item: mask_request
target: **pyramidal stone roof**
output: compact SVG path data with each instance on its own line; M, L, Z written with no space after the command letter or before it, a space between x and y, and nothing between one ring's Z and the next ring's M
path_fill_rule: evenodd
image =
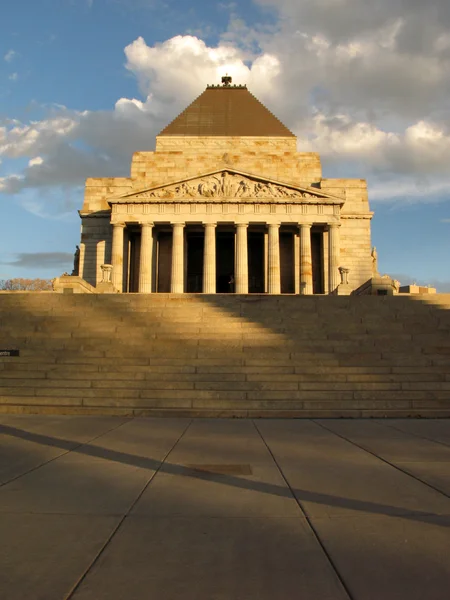
M224 85L208 86L205 91L161 132L159 136L230 136L285 137L295 137L293 133L254 96L249 91L246 86L239 86L231 85L230 77L223 78Z

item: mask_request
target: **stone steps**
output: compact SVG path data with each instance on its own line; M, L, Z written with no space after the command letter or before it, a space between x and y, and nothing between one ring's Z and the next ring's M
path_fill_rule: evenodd
M173 296L167 295L75 296L48 294L0 294L0 336L2 348L20 348L20 358L0 358L0 411L9 412L140 414L214 416L450 416L450 295L440 295L425 301L410 298L257 296Z

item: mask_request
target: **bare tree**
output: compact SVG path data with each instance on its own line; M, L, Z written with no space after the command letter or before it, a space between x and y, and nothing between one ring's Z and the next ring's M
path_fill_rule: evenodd
M11 278L13 279L0 280L0 291L52 291L52 281L47 279L41 279Z

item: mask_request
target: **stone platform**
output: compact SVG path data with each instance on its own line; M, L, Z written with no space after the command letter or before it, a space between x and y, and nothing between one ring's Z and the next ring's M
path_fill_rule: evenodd
M0 347L20 350L20 357L0 356L0 413L107 414L119 416L239 417L359 417L450 416L450 295L408 297L257 295L88 294L84 295L47 293L26 294L0 294Z
M447 600L450 577L450 420L253 420L129 419L118 417L59 417L1 415L0 420L0 576L2 598L9 600L149 600L232 600L298 598L305 600Z

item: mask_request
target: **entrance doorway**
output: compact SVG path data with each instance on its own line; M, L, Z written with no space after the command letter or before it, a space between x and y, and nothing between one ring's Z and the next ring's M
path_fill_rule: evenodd
M128 251L126 255L128 256L128 276L126 290L129 293L137 293L139 290L139 271L141 239L141 233L131 230L128 233Z
M216 237L216 289L217 293L234 293L234 273L235 251L235 236L234 232L222 232L218 231Z
M323 267L324 263L323 240L323 232L319 231L312 231L311 236L312 263L313 285L313 294L324 294L324 271Z
M161 231L158 234L158 253L157 286L157 291L160 293L170 293L171 287L171 274L172 252L172 233Z
M264 232L248 232L248 261L249 283L249 293L264 293Z
M292 232L280 232L280 259L281 281L281 293L286 294L295 294L295 283L294 268L295 264L294 255L294 236Z
M186 238L187 240L187 282L186 289L187 293L201 293L203 290L203 266L204 244L204 235L201 233L189 233Z

